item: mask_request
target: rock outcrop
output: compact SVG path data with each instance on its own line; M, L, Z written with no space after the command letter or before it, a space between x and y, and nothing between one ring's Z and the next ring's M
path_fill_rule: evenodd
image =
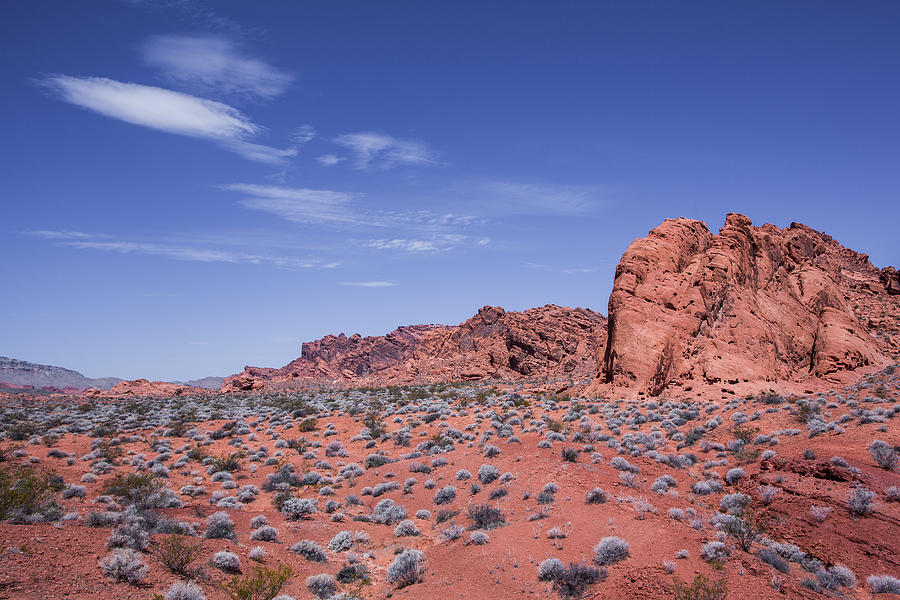
M242 373L226 378L222 391L249 391L306 382L315 382L339 385L372 385L429 383L489 378L510 379L589 376L596 370L598 346L605 338L605 317L590 310L548 305L520 312L506 312L501 308L485 306L474 316L458 326L418 325L401 327L383 336L331 335L303 344L300 357L280 369L246 367Z
M711 234L704 222L685 218L669 219L629 246L617 267L609 307L608 333L598 373L606 382L657 394L674 383L696 380L712 383L783 380L810 377L834 379L861 367L883 367L898 350L896 343L885 331L897 331L900 300L896 294L900 283L893 269L877 270L865 256L844 248L827 235L796 223L784 229L768 224L755 228L748 217L730 213L718 235Z
M83 395L87 397L105 397L109 398L151 396L180 396L190 394L208 393L210 390L197 387L182 385L161 381L150 381L146 379L138 379L121 381L108 390L93 388L86 390Z

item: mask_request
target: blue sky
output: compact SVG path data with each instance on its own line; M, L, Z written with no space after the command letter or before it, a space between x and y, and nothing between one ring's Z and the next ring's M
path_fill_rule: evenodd
M356 2L68 1L14 0L4 4L0 27L3 193L0 244L0 354L74 368L88 375L177 379L234 373L246 364L279 366L298 356L300 343L333 332L380 334L407 323L459 323L487 303L518 310L547 303L588 307L605 313L615 265L627 245L667 217L698 217L717 230L730 210L782 226L799 220L870 256L877 267L900 263L897 190L900 183L900 4L893 2Z

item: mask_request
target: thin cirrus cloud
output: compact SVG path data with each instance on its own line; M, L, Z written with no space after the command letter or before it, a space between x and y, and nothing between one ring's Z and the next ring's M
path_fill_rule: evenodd
M482 225L482 221L472 216L451 213L437 214L425 210L409 211L371 211L359 205L365 194L358 193L242 183L222 185L220 189L239 193L245 196L238 204L244 208L261 211L299 225L326 225L339 229L354 228L390 230L395 237L371 240L365 246L382 250L401 250L413 253L433 252L448 249L470 238L454 232L460 229ZM429 235L428 239L408 239L410 235ZM490 241L485 238L477 241L476 245L484 245Z
M340 157L334 154L330 153L329 154L321 155L316 158L317 161L324 166L334 166L346 159L344 157Z
M345 286L367 288L383 288L396 286L396 283L387 281L354 281L352 282L338 282L338 285Z
M166 243L109 239L111 236L94 235L75 232L44 230L24 232L27 234L58 242L60 245L77 249L103 251L124 254L154 256L176 260L207 263L256 264L264 264L287 269L336 268L340 263L290 256L286 256Z
M100 77L76 77L64 75L53 75L44 79L43 83L64 101L117 120L169 133L213 141L248 159L271 164L279 164L298 153L296 148L278 149L250 141L263 130L233 106L162 88L118 81Z
M363 170L374 169L386 169L403 165L410 166L438 164L438 155L424 143L408 140L399 139L388 135L372 132L358 132L340 135L334 138L333 142L348 149L354 156L353 164L355 168Z
M245 208L262 211L294 223L303 224L325 224L338 226L375 225L379 222L378 218L354 209L352 202L362 195L349 192L248 184L229 184L220 186L223 190L237 192L247 196L238 203Z
M267 99L283 94L293 80L293 76L246 54L233 42L225 38L206 36L168 35L151 37L142 47L142 57L147 64L162 71L166 78L179 83L192 84L233 94L245 94Z

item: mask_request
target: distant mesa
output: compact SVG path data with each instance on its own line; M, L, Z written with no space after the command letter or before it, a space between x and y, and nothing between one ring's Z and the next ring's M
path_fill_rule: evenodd
M37 392L74 394L89 390L100 392L106 392L117 388L121 390L135 390L138 386L121 384L134 384L115 377L89 378L76 371L56 366L39 364L0 356L0 391L33 391ZM156 384L164 384L175 387L196 388L214 390L220 387L225 378L219 377L206 377L201 379L182 382L152 382ZM163 387L156 386L160 391Z
M0 382L7 384L9 388L32 389L48 391L63 390L76 391L90 388L109 389L122 379L111 377L89 378L76 371L55 366L32 363L27 361L4 357L0 357Z

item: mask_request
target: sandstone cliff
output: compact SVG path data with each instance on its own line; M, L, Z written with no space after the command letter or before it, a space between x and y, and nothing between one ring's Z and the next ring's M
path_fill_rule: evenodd
M301 356L280 369L246 367L242 373L226 378L222 390L252 390L303 382L319 382L341 385L375 385L440 382L489 378L508 379L589 376L596 370L598 347L605 339L605 317L589 310L548 305L520 312L506 312L501 308L485 306L474 316L458 326L420 325L401 327L384 336L332 335L302 345Z
M712 235L703 222L686 218L669 219L629 246L617 267L609 304L607 341L602 351L598 375L607 382L657 394L673 383L695 380L711 383L782 380L809 377L836 379L858 368L887 366L898 350L896 336L900 312L900 282L894 269L876 270L866 256L844 248L828 236L796 223L784 229L768 224L756 228L747 217L730 213L718 235Z

